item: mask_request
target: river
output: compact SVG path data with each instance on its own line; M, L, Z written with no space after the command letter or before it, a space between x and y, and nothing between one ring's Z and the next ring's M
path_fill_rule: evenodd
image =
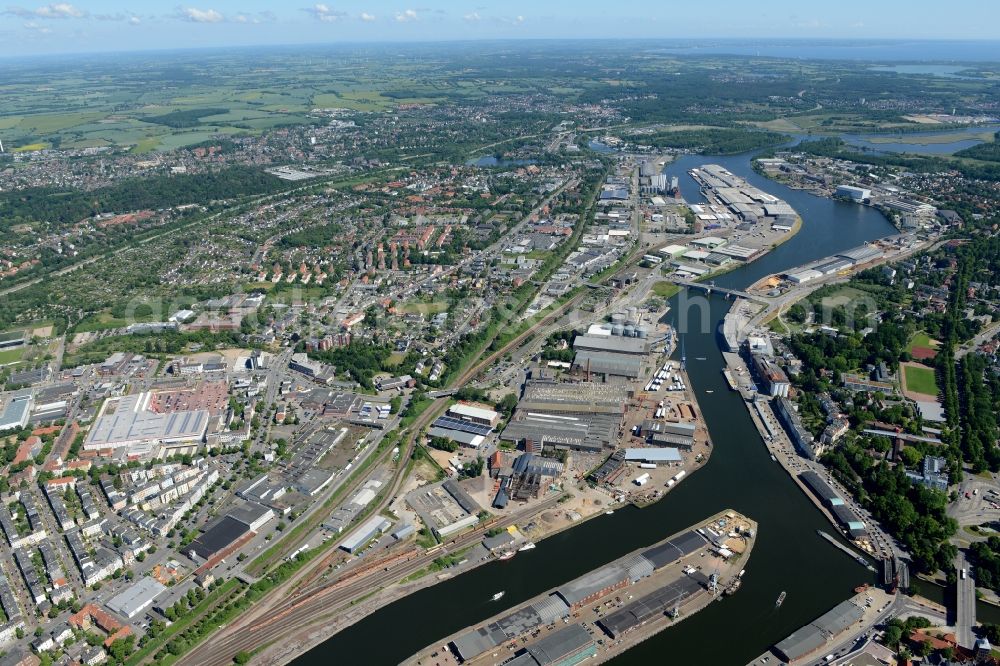
M297 666L318 666L343 657L369 664L396 664L433 642L502 610L489 599L496 590L506 590L504 606L512 606L642 546L650 545L722 509L733 508L758 521L759 534L741 590L619 656L613 664L663 663L666 654L675 663L744 664L787 635L851 595L855 586L873 580L870 573L819 537L816 530L836 531L779 465L772 461L738 394L729 391L720 372L723 365L716 330L731 302L712 296L708 330L687 330L685 340L689 373L716 448L707 465L674 488L662 501L644 509L627 508L596 518L539 542L537 548L506 562L491 563L398 600L334 636L293 662ZM751 154L724 157L684 156L666 167L666 174L679 176L682 193L691 203L702 199L687 169L715 162L792 205L805 220L800 233L759 260L717 278L717 285L743 288L763 276L844 250L896 231L881 214L870 208L813 196L763 178L750 169ZM782 590L788 595L780 610L773 607ZM670 317L676 316L678 297L674 297Z

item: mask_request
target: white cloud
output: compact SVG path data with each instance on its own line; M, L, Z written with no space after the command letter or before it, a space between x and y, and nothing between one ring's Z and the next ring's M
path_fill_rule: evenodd
M42 6L35 10L35 15L44 18L81 18L86 15L83 11L68 3L55 3L50 5Z
M41 34L49 34L53 31L49 28L32 21L24 23L24 28L35 32Z
M402 23L417 21L418 20L418 16L416 11L412 9L407 9L407 10L400 12L395 15L395 21Z
M213 9L209 9L203 10L189 7L180 9L181 18L188 21L198 23L219 23L225 20L225 17L219 12Z
M301 10L313 16L313 18L322 22L333 22L338 20L347 16L346 12L334 10L324 3L317 3L312 7Z
M1 13L26 18L60 19L81 18L86 17L86 12L68 3L54 3L48 5L40 6L33 10L15 6L9 7Z
M376 20L376 16L367 12L362 12L359 17L361 21L368 22L373 22Z
M476 22L481 21L481 17L478 12L474 11L466 15L462 18L467 22Z
M131 25L138 25L142 22L141 21L140 17L134 15L129 17L128 22Z

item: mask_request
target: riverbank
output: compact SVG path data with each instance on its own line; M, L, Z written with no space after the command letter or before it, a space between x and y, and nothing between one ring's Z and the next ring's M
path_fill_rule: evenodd
M806 486L801 477L802 472L812 471L820 475L850 506L860 517L863 511L850 494L839 485L821 464L806 459L799 455L783 428L772 413L769 402L759 399L743 400L751 419L758 431L765 448L771 456L788 474L795 484L809 500L824 516L842 537L843 532L839 522L826 505ZM895 552L893 540L875 525L866 522L868 537L851 541L867 555L881 560ZM728 369L738 376L749 377L749 370L741 357L734 352L723 355Z
M449 666L463 663L480 665L500 663L555 642L571 641L574 654L601 664L701 610L725 592L736 593L757 536L756 522L731 510L725 510L651 546L638 549L587 574L434 643L404 662L411 666Z

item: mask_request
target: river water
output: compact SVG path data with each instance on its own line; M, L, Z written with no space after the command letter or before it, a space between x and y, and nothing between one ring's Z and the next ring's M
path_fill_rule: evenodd
M318 666L345 658L367 664L396 664L433 642L502 610L489 599L494 592L505 589L504 607L512 606L640 547L652 544L722 509L734 508L759 522L759 535L740 591L640 644L614 660L614 664L680 663L744 664L796 629L851 595L855 586L872 580L872 574L815 534L817 529L837 532L778 464L772 461L739 395L725 386L717 329L731 302L718 297L707 298L708 327L694 326L684 332L688 369L715 448L707 465L683 481L659 502L642 510L629 507L601 516L539 542L535 550L522 553L510 561L488 564L397 601L332 637L295 661L295 666ZM723 157L685 156L666 167L666 174L679 176L682 193L691 202L699 201L698 187L686 172L692 167L715 162L792 205L805 221L799 234L759 260L717 278L717 285L742 288L767 275L894 233L895 229L874 209L805 194L763 178L750 169L751 154ZM788 594L780 610L773 607L782 590ZM675 317L679 306L675 296L669 317Z

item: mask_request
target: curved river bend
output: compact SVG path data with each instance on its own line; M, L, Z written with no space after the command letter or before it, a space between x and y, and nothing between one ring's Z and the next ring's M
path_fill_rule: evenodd
M852 594L853 587L871 580L871 574L820 538L816 529L835 530L769 455L738 394L729 391L724 381L716 330L731 302L713 296L709 300L710 330L688 330L685 336L688 369L716 449L706 466L680 484L658 503L641 510L630 507L596 518L541 541L536 549L506 562L491 563L398 600L334 636L293 662L297 666L318 666L330 663L332 656L362 659L365 664L396 664L436 640L495 614L499 609L489 598L497 589L506 589L505 606L512 606L642 546L649 545L724 508L733 508L759 522L759 536L740 591L734 596L711 606L617 657L615 665L661 663L665 654L675 663L702 663L709 652L714 663L745 664L773 644ZM895 229L874 209L815 197L757 176L750 167L751 153L726 157L685 156L666 167L667 175L678 175L685 198L692 202L702 200L687 169L714 162L791 204L805 220L799 234L762 258L716 279L717 285L742 288L767 275L894 233ZM788 595L779 611L773 607L782 590Z

